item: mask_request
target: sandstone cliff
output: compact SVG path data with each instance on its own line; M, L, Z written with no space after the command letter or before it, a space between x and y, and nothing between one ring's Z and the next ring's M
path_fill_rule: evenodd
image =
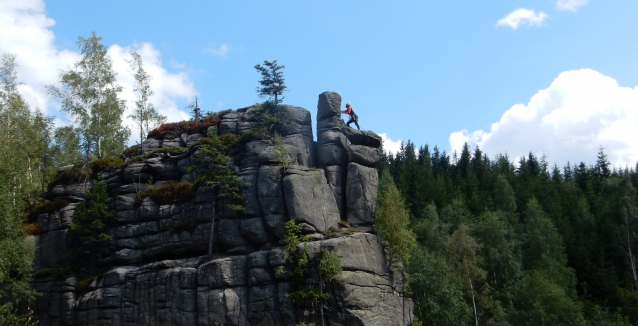
M281 134L293 164L285 170L280 165L271 140L255 140L247 142L241 151L229 160L228 165L244 183L240 188L244 209L240 211L224 209L225 202L212 187L199 187L192 197L179 203L159 204L150 197L139 200L139 192L149 186L159 187L169 181L193 181L195 174L189 167L200 163L190 150L176 155L158 149L196 144L205 135L200 133L174 135L160 139L150 138L145 141L145 159L137 162L129 161L124 167L99 172L110 196L109 206L115 213L115 222L107 231L111 237L100 251L106 267L95 278L83 279L77 275L50 276L42 272L34 281L34 287L43 294L36 302L35 310L41 325L295 325L302 322L324 325L409 325L412 321L412 303L402 296L401 272L391 272L385 259L382 246L373 229L377 174L374 168L379 158L380 137L372 132L355 130L345 126L340 117L341 98L337 93L325 92L319 96L317 123L318 141L314 142L309 111L299 107L287 106L293 120ZM76 207L91 186L91 182L67 183L56 184L48 194L50 200L65 199L70 203L57 211L40 214L36 221L42 233L31 238L38 245L35 270L50 271L64 265L79 243L68 231ZM305 248L308 259L306 287L316 288L330 295L324 300L298 300L288 296L294 289L287 252L282 241L285 223L291 218L300 224L309 241L298 246ZM226 113L218 125L208 131L241 135L255 128L254 107ZM324 282L312 274L323 248L341 255L341 282ZM212 231L213 255L207 255Z

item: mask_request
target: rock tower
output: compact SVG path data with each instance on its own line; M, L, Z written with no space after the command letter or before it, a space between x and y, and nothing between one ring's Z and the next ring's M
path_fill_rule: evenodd
M150 186L157 188L171 181L191 182L195 177L190 166L201 164L193 154L197 144L206 135L202 133L169 134L145 140L142 160L128 161L123 168L114 168L99 172L109 194L109 206L115 213L115 222L107 231L111 237L102 248L106 269L93 277L78 275L54 275L69 259L70 253L78 249L78 241L68 231L77 205L91 186L91 182L62 182L54 186L47 195L51 200L65 200L69 203L59 210L40 214L35 221L42 233L30 237L37 247L35 266L38 273L32 285L43 294L36 300L35 311L41 325L230 325L237 326L296 325L302 322L320 324L403 326L412 323L412 301L404 298L400 271L391 271L385 259L383 248L373 229L380 137L373 132L355 130L345 126L340 117L341 96L333 91L319 94L317 121L318 142L314 142L310 112L300 107L286 106L293 120L281 134L292 164L284 170L278 161L275 146L271 140L252 140L245 143L242 150L229 160L228 166L243 182L240 190L245 210L237 211L224 209L225 199L217 195L211 187L200 187L192 197L178 203L158 204L149 196L140 201L139 192ZM321 300L298 300L288 295L295 290L289 258L282 239L286 222L291 219L300 224L308 241L298 246L304 248L309 261L307 272L311 276L323 251L333 251L341 257L341 282L315 284L309 276L304 285L318 288L329 295ZM221 134L245 135L257 126L254 114L257 106L226 113L218 124L207 131ZM168 147L187 147L191 150L169 151ZM211 235L213 240L213 254L207 256Z

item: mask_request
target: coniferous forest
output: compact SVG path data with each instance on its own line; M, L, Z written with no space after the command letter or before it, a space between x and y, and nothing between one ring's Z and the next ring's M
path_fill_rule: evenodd
M601 147L594 166L583 163L561 167L548 165L545 157L537 157L531 153L514 163L506 154L490 158L479 149L465 145L461 152L451 156L435 147L424 146L418 148L409 140L396 154L383 155L379 166L380 180L380 207L387 203L383 198L392 192L383 189L395 188L399 191L410 219L409 226L415 237L415 242L402 245L409 250L407 267L412 297L415 302L415 314L423 325L638 325L638 282L636 261L638 218L636 188L638 184L638 167L613 168Z

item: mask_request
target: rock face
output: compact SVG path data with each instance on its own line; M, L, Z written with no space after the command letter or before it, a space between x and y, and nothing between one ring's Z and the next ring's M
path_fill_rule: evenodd
M332 91L320 94L317 118L318 141L314 143L310 114L303 108L287 106L293 120L282 133L282 140L288 150L290 166L285 170L280 166L272 140L253 140L245 143L242 150L231 157L228 166L243 183L240 188L244 211L225 210L226 199L218 196L212 187L200 186L191 199L171 204L159 204L149 197L139 200L138 193L146 189L153 179L155 188L170 181L192 181L195 177L187 167L203 163L191 155L195 148L176 156L157 149L197 145L203 134L184 134L164 139L147 139L144 144L145 159L128 162L124 168L101 173L110 196L109 207L114 213L114 223L106 232L112 237L100 249L105 260L101 273L91 276L69 273L53 277L51 272L69 263L69 258L82 242L68 232L77 205L92 184L55 185L47 195L51 199L65 199L72 203L56 212L41 214L36 221L42 233L30 238L38 247L35 264L38 276L33 281L34 288L43 294L36 301L35 312L41 325L234 325L238 326L293 325L303 322L330 325L409 325L412 321L412 302L402 296L403 287L399 271L391 271L385 259L383 247L373 230L375 199L378 180L375 168L379 158L380 137L372 132L355 130L345 126L340 117L341 97ZM341 282L322 283L321 290L330 296L321 302L296 299L288 295L300 289L288 271L293 270L282 240L286 222L291 219L300 224L309 241L299 245L306 250L309 263L305 271L311 276L325 250L336 252L341 258ZM243 135L258 126L253 114L258 107L250 107L225 114L218 126L209 128L209 132ZM211 236L213 255L207 255Z

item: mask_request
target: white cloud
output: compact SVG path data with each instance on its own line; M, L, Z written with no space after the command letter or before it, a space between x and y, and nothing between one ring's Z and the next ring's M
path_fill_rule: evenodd
M556 4L558 10L567 11L572 11L576 12L578 7L586 5L588 2L588 0L558 0Z
M206 53L210 53L214 55L222 57L226 57L230 49L228 45L226 44L221 44L219 47L215 48L216 47L210 48L205 48L203 51Z
M55 47L55 36L49 28L55 24L54 20L46 16L44 2L40 0L23 0L19 1L0 1L0 53L12 53L16 54L18 80L23 83L18 89L32 109L38 107L48 114L57 114L58 103L45 92L45 86L57 84L60 71L69 69L80 57L79 51L62 50ZM190 101L197 93L192 82L185 72L168 72L162 65L160 53L150 42L126 46L114 45L109 48L109 54L113 60L113 67L118 75L117 80L125 88L122 97L131 108L134 104L135 98L133 91L134 81L128 64L125 60L130 59L129 50L135 50L139 52L144 62L145 70L152 76L151 86L155 93L151 100L160 113L168 117L168 121L179 121L188 118L188 114L178 108L176 102L181 99ZM186 66L170 61L173 69L182 69ZM56 123L68 123L58 121Z
M501 19L497 22L496 26L508 26L515 30L521 25L534 26L541 26L548 15L542 11L538 12L532 9L518 8Z
M386 153L390 153L395 154L399 152L401 145L403 142L400 140L394 141L389 138L388 139L387 133L380 133L379 136L381 136L383 143L383 148Z
M132 50L137 51L140 55L144 64L144 69L151 77L150 86L154 93L149 100L160 114L167 116L169 122L186 120L190 118L188 114L177 107L176 100L181 99L191 102L197 94L192 83L185 72L170 73L162 66L161 57L161 53L150 43L143 43L125 47L114 45L109 48L108 52L113 61L113 67L117 74L117 80L119 84L123 86L123 91L120 95L121 98L126 100L128 108L125 116L130 115L135 104L136 96L133 91L135 83L129 64L126 60L131 60L130 51ZM133 121L127 118L126 123L133 131L135 130Z
M40 0L24 0L20 1L0 1L0 53L12 53L16 55L16 62L19 66L17 70L19 82L25 83L18 89L32 108L38 107L47 113L53 113L49 110L53 105L51 100L44 92L44 87L57 81L60 68L64 70L80 58L79 54L71 51L56 49L54 45L55 37L53 33L49 28L55 24L54 20L46 17L44 3Z
M516 104L504 113L499 121L492 124L489 131L478 130L471 132L463 130L452 133L448 139L452 150L460 150L464 142L474 145L479 145L483 151L491 155L498 153L507 153L513 158L523 156L531 151L537 155L547 154L548 161L563 165L569 162L583 162L594 165L598 150L602 146L613 166L634 166L638 160L638 96L638 88L620 87L615 80L590 69L580 69L561 73L547 89L541 90L534 95L527 104Z

